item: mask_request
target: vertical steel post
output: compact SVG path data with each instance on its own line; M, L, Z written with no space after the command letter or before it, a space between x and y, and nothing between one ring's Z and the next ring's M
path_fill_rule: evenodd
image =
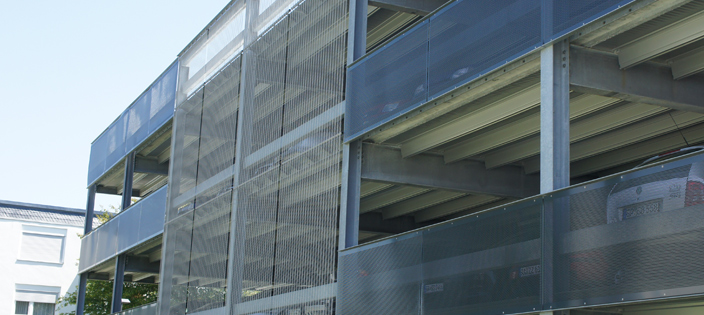
M84 313L85 297L86 295L87 281L88 272L85 272L79 275L79 283L77 295L76 311L76 315L83 315Z
M548 193L557 189L569 186L570 175L569 96L569 43L566 39L544 48L541 52L541 134L540 177L541 193ZM545 310L552 306L554 293L554 283L553 278L554 270L560 266L553 266L554 256L555 223L564 220L559 218L568 210L563 200L548 199L544 202L542 214L542 270L541 275L542 291L542 303Z
M361 141L355 141L349 144L345 144L343 148L343 163L341 195L340 232L339 249L345 249L357 245L359 236L359 217L361 177L362 149L362 145Z
M133 187L133 180L135 160L135 152L132 152L125 157L125 167L124 174L123 189L121 209L123 211L128 208L131 204L131 200Z
M121 254L116 257L115 272L113 287L112 300L112 313L116 313L122 311L122 295L123 291L124 275L126 259L126 254Z
M96 191L96 185L93 185L88 188L88 195L87 200L85 220L84 227L84 235L86 235L92 231L94 215L94 210Z
M347 63L348 65L363 56L366 52L367 20L367 12L368 0L349 0L349 18L348 41L348 50Z

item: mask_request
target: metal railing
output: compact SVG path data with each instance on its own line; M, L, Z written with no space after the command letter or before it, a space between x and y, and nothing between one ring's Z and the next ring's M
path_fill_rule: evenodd
M341 251L339 262L338 304L340 312L346 314L431 314L440 313L505 314L580 307L614 303L704 294L704 279L700 275L704 252L701 243L704 238L704 155L700 154L611 176L477 213L453 220Z
M345 125L345 142L351 141L395 118L402 116L423 104L488 73L615 10L634 0L598 0L576 1L552 0L512 0L490 1L458 0L444 6L383 46L370 52L348 67Z
M81 273L106 260L162 233L164 228L164 220L166 205L167 186L166 185L120 213L109 221L96 228L90 233L84 236L81 241L81 252L79 264L79 269Z

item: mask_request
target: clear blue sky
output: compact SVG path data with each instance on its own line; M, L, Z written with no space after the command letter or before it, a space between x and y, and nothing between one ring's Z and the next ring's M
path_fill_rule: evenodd
M91 142L175 59L177 55L229 1L225 0L172 1L158 0L87 1L83 0L63 1L4 1L0 15L0 199L77 208L85 208L88 161ZM107 206L113 199L99 199L98 203Z

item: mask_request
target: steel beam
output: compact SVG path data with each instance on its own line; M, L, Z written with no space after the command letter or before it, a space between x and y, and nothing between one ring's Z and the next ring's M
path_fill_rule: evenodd
M159 163L157 159L152 159L140 157L136 157L134 165L134 172L138 173L142 173L162 175L168 175L168 170L169 166L168 163L164 164Z
M361 175L363 179L448 190L469 193L521 198L533 195L538 193L537 188L538 179L534 176L525 176L521 167L509 166L491 170L487 170L484 163L475 161L461 161L451 164L445 164L442 156L426 154L422 154L411 158L402 158L401 151L395 148L364 143L363 159Z
M670 61L672 69L673 77L676 80L681 79L694 74L704 71L704 47L703 47L674 58Z
M621 69L629 68L646 61L698 40L704 37L704 13L698 13L652 33L640 39L619 48L618 58Z
M359 220L359 228L361 231L378 233L389 234L397 234L422 227L422 225L417 224L412 217L402 217L391 219L384 219L380 213L367 213L362 215Z
M148 257L144 257L130 256L126 257L125 268L124 266L126 272L135 272L146 273L159 274L160 266L159 262L150 262Z
M434 206L418 212L414 216L416 222L424 222L450 215L497 201L501 199L501 197L482 195L472 195Z
M126 258L126 254L121 254L116 257L115 272L113 287L112 298L112 313L119 313L122 309L122 297L124 282L124 277Z
M390 9L396 11L410 13L423 16L428 14L442 5L447 1L443 0L370 0L368 4L382 8Z
M499 123L505 120L537 107L540 103L540 87L536 85L498 101L471 112L466 115L406 141L401 146L402 153L404 157L408 157L413 156L444 144L482 129Z
M570 83L573 90L586 93L618 98L634 102L639 102L693 112L704 113L704 75L695 75L679 80L673 80L671 69L664 65L649 63L644 63L625 70L620 69L617 56L592 50L574 47L570 48Z

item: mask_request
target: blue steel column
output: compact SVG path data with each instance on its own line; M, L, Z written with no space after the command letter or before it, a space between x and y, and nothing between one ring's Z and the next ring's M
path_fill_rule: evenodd
M88 192L86 210L84 226L84 235L86 235L92 231L93 222L94 214L94 209L96 190L96 185L93 185L88 188ZM84 311L85 297L86 293L87 279L88 272L80 274L79 284L78 289L77 296L76 315L83 315ZM81 250L87 250L82 248Z
M128 208L131 204L132 193L133 187L133 178L135 162L135 152L132 152L126 156L125 161L125 166L123 188L122 201L121 208L123 211Z
M121 254L116 257L115 274L113 286L112 305L112 313L116 313L122 311L122 296L123 290L124 274L126 258L126 254Z

